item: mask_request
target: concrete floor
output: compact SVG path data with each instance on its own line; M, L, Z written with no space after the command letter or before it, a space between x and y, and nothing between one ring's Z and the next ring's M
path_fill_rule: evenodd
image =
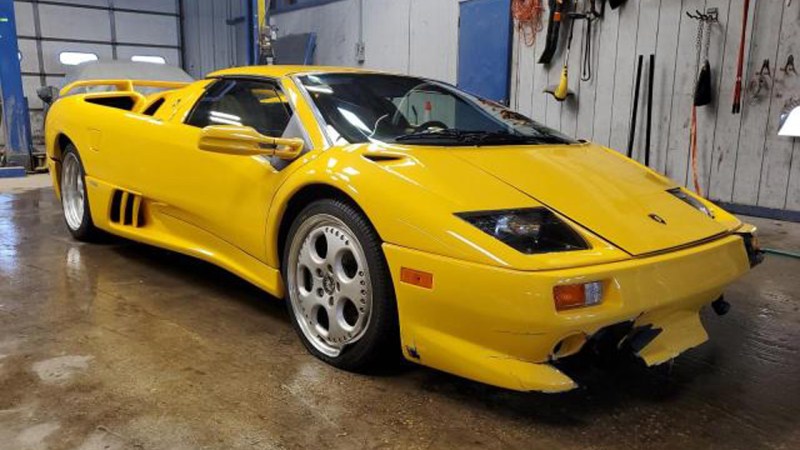
M424 368L409 367L391 375L366 377L335 370L308 355L291 329L283 304L219 269L179 255L124 241L85 246L69 239L53 192L34 182L25 189L0 191L0 449L112 449L432 448L550 448L800 448L800 310L800 261L774 256L727 291L734 310L726 317L705 316L712 341L679 357L671 366L647 370L631 363L608 369L586 369L586 387L563 395L523 394L495 389ZM759 220L765 245L800 250L800 225Z

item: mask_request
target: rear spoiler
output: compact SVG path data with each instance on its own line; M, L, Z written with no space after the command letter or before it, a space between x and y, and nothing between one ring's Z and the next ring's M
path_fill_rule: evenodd
M133 80L111 79L105 79L101 80L82 80L76 81L65 86L60 90L59 95L64 96L73 90L81 87L102 86L113 86L119 91L128 91L135 92L135 87L148 87L172 89L177 89L189 85L191 82L164 81L154 80Z

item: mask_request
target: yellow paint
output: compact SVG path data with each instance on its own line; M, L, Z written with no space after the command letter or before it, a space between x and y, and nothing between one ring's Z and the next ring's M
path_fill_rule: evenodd
M491 384L517 390L562 391L576 387L573 381L547 363L552 358L576 352L587 338L604 326L626 321L663 328L663 333L639 353L650 365L662 362L708 338L698 319L699 308L719 297L724 287L749 269L742 239L733 232L753 232L731 215L702 199L716 215L713 220L665 192L678 184L609 149L590 144L564 146L449 148L379 144L331 146L291 75L302 72L353 71L357 69L292 66L267 66L223 70L209 76L250 75L278 80L287 101L303 123L312 145L289 165L278 171L265 156L200 150L203 130L182 123L210 80L204 80L141 99L132 112L84 102L87 96L127 94L135 87L128 81L111 80L120 92L69 95L56 101L46 119L46 145L53 179L58 180L61 135L75 144L85 165L93 222L111 233L201 258L234 272L277 297L284 295L280 274L279 229L289 201L301 190L321 184L349 196L366 214L382 238L397 297L403 348L409 360ZM506 246L453 214L460 212L548 206L590 244L587 250L527 256ZM556 312L552 296L554 286L603 280L606 294L601 305ZM116 189L134 196L143 221L126 226L109 221L111 199ZM399 281L402 267L433 275L430 289ZM142 115L145 107L162 96L166 101L154 116ZM393 159L374 162L364 156L387 155ZM554 346L564 338L568 344L553 356ZM663 217L667 226L647 218L650 213ZM219 128L204 133L219 138Z

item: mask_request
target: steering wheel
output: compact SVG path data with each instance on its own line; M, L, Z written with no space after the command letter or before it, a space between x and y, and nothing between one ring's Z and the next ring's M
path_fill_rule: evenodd
M430 120L419 125L419 126L415 127L414 132L420 132L426 130L430 128L437 127L443 129L448 129L449 126L442 122L438 120Z

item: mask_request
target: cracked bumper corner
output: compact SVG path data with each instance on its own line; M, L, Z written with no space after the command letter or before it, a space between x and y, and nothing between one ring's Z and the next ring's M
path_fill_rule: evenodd
M669 314L656 314L644 316L637 321L637 325L649 325L662 331L647 345L636 354L649 366L655 366L673 359L685 351L700 345L708 340L708 335L700 320L699 311L680 311Z

